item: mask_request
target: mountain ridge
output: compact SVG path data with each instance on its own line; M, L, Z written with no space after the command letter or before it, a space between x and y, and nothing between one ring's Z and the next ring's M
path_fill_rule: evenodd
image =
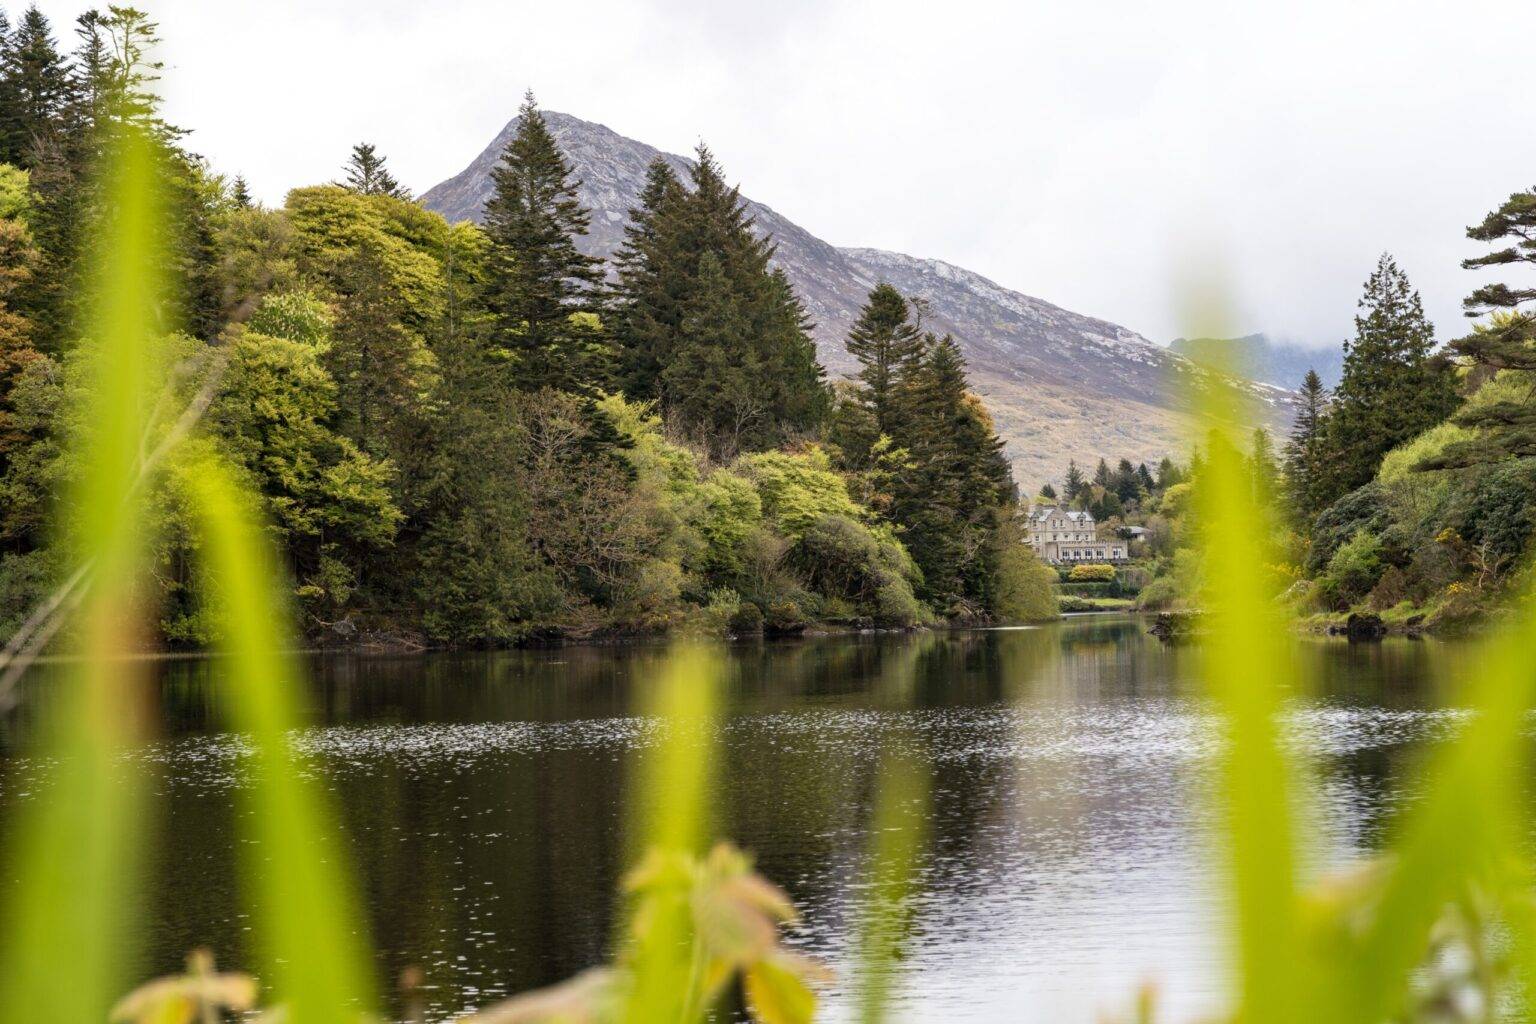
M1074 312L1009 288L956 264L877 249L831 245L762 202L743 196L757 230L774 238L774 261L790 278L810 314L821 360L832 375L851 373L855 366L843 342L869 290L884 279L907 295L927 300L927 328L956 336L970 366L973 389L988 402L1022 485L1030 488L1062 474L1069 457L1088 464L1102 457L1151 461L1184 452L1188 444L1178 400L1184 383L1207 375L1199 365L1119 324ZM622 243L629 210L637 204L647 165L659 155L686 181L692 162L573 115L546 110L544 120L580 179L578 198L592 213L589 234L577 242L584 252L607 260ZM490 172L519 124L515 116L463 170L421 194L421 202L449 219L479 221L491 189ZM1256 389L1270 407L1285 404L1280 388Z

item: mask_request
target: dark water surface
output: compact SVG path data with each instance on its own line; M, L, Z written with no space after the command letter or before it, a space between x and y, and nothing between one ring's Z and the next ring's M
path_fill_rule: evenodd
M881 749L894 742L930 774L934 801L900 1006L902 1019L1083 1021L1129 1006L1137 985L1152 978L1176 1018L1216 1007L1224 991L1220 879L1213 866L1201 787L1213 744L1211 724L1192 684L1193 652L1159 646L1135 619L1087 617L1040 629L823 640L733 647L730 652L717 831L756 853L761 871L788 889L805 916L792 940L838 968L841 981L827 994L827 1019L847 1017L839 998L855 968L847 948ZM659 649L625 648L387 657L330 657L313 661L315 726L304 735L343 810L384 978L411 964L424 968L436 1017L568 976L605 958L624 858L625 788L647 728L633 710L660 657ZM248 922L236 894L235 742L214 720L217 661L169 662L162 671L164 737L151 751L160 804L145 974L174 968L191 946L212 946L226 965L247 963ZM1450 727L1435 682L1454 652L1430 641L1366 645L1297 641L1322 682L1292 722L1294 740L1315 755L1320 782L1314 862L1325 867L1370 852L1420 743ZM0 808L25 798L36 778L23 720L0 737L7 753Z

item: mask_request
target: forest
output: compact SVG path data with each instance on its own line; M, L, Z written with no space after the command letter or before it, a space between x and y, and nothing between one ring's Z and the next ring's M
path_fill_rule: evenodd
M56 525L82 513L59 502L78 470L71 441L87 419L83 299L96 227L108 213L98 174L110 125L126 122L153 138L168 300L157 313L175 367L164 403L193 437L177 451L218 450L240 469L284 555L302 628L312 642L428 646L684 632L711 635L800 632L813 625L906 628L930 623L1036 620L1054 615L1053 575L1021 545L1021 503L986 406L970 391L960 347L924 327L920 307L885 284L875 288L846 342L860 368L855 378L829 383L808 332L808 316L715 157L702 145L685 181L658 160L611 269L582 254L577 243L589 226L572 174L530 94L496 171L483 226L450 223L416 203L371 144L354 145L336 181L293 187L279 208L254 202L244 178L209 167L186 129L165 122L156 95L158 25L141 10L115 6L81 15L68 46L35 6L0 24L0 627L10 629L76 567ZM196 459L182 454L151 477L158 644L199 648L217 638L193 555L185 494Z

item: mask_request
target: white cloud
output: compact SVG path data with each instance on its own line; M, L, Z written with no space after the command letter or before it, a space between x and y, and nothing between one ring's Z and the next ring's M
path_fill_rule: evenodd
M1325 0L1240 5L1218 0L1100 0L1099 4L805 0L766 5L684 0L566 4L459 0L353 3L288 0L163 0L153 6L167 44L169 111L219 170L244 172L260 196L277 202L288 186L333 178L352 141L377 142L400 177L420 190L459 170L512 114L526 86L544 103L676 152L705 137L745 190L835 243L879 246L952 261L1034 295L1165 339L1183 331L1175 285L1191 252L1220 252L1232 291L1232 330L1262 330L1323 344L1346 336L1360 286L1381 250L1393 251L1420 289L1444 337L1464 329L1458 303L1476 278L1457 263L1477 250L1461 232L1507 194L1536 181L1527 62L1516 46L1497 46L1529 26L1529 0ZM51 0L42 5L64 36L79 7Z

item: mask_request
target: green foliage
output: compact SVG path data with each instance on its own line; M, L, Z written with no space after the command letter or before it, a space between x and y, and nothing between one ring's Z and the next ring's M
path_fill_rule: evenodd
M594 260L577 250L576 238L587 233L590 215L578 202L572 167L559 150L530 91L519 113L519 126L492 172L493 194L485 209L485 231L490 240L488 296L495 317L498 343L511 358L509 365L517 386L527 391L547 387L576 392L606 384L610 371L606 351L588 322L573 319L572 314L591 310L600 275Z
M1108 582L1115 580L1116 572L1114 566L1106 564L1078 564L1071 567L1068 577L1071 581L1093 582Z
M992 612L1003 622L1031 623L1047 621L1057 616L1055 573L1037 558L1029 548L1021 543L1012 543L997 554L997 580Z
M1344 608L1364 598L1376 585L1382 573L1382 546L1379 536L1361 529L1350 540L1338 547L1330 559L1325 572L1319 579L1319 589L1325 600L1337 607Z
M1451 373L1442 360L1432 359L1433 329L1423 314L1421 299L1391 257L1384 254L1366 285L1356 320L1356 337L1346 344L1344 373L1321 429L1323 438L1314 463L1325 474L1322 481L1308 483L1317 494L1307 507L1321 507L1368 483L1375 476L1386 453L1444 419L1458 404Z

